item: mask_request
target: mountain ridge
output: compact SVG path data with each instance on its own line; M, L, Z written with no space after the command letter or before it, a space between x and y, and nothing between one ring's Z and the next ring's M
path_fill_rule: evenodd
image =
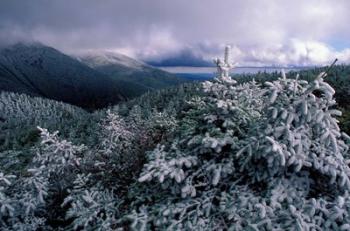
M175 75L129 57L122 54L106 51L108 52L100 52L88 53L84 55L77 56L77 59L92 68L112 78L123 85L125 88L123 93L127 96L129 96L128 91L133 88L137 88L139 92L134 96L138 96L148 91L149 91L175 85L186 82L186 80Z
M115 104L140 95L146 92L178 84L184 82L181 78L138 61L121 54L113 53L101 53L91 54L84 58L67 55L56 49L39 43L17 43L9 46L0 48L0 91L7 91L27 94L33 96L38 96L65 102L88 109L96 109Z

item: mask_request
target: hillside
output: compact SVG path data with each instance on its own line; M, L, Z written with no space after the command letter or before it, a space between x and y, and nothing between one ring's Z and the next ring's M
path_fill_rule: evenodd
M85 140L93 130L94 124L90 122L94 115L87 112L81 108L64 103L39 97L32 97L25 94L21 94L9 92L0 92L0 151L7 150L19 150L25 147L28 147L36 142L38 137L38 133L37 126L45 127L51 129L60 131L62 135L68 138L76 140Z
M148 91L169 87L185 82L186 80L169 73L153 67L124 55L112 52L101 52L99 53L91 53L83 56L79 56L78 60L86 64L90 67L112 78L118 82L121 87L122 93L130 98L143 94Z
M0 49L0 91L9 91L28 94L34 96L39 96L69 103L86 108L99 108L122 101L124 97L120 92L119 85L109 77L98 72L81 63L75 59L68 56L53 48L38 44L24 44L21 43Z
M53 130L59 130L61 136L76 142L84 142L88 141L92 146L96 137L94 135L97 124L95 116L76 106L39 97L32 97L25 94L21 94L10 92L0 92L0 165L3 172L9 169L12 171L21 171L32 159L36 152L36 148L40 143L40 133L37 126L44 127Z

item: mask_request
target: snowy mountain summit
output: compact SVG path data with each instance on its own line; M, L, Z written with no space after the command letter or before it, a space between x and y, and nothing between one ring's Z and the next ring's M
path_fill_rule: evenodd
M104 74L109 76L119 83L122 87L123 94L128 97L140 95L146 92L167 87L185 82L185 80L173 74L167 72L146 64L140 61L131 58L122 54L108 51L103 52L99 51L95 52L91 52L78 56L77 59L92 68Z
M110 52L106 51L108 52L91 52L87 53L83 56L78 57L78 61L79 60L85 63L92 68L109 65L119 65L122 67L126 67L137 70L142 70L142 69L147 67L148 65L122 54L114 52Z

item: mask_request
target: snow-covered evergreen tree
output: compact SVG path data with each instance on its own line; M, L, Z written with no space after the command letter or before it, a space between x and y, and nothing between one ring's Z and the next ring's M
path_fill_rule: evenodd
M325 82L323 73L311 83L297 79L287 79L283 73L281 78L273 82L266 82L263 87L253 81L239 85L227 75L226 69L212 82L206 82L202 85L206 96L193 99L190 109L184 113L184 118L180 123L180 132L175 140L159 146L147 155L148 161L139 179L140 184L135 184L133 191L135 209L125 218L131 220L131 227L137 230L148 230L155 226L159 229L214 230L350 230L349 170L348 147L345 142L349 137L338 128L336 117L341 113L335 109L334 90ZM228 65L217 62L220 70Z

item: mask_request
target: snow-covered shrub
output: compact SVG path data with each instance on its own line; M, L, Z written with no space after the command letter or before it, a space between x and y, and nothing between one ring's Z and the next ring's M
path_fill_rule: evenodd
M4 173L0 172L0 225L4 223L4 219L8 218L13 216L15 211L14 210L12 198L11 199L8 195L7 196L5 191L11 184L11 179L15 178L15 176L13 175L5 175Z
M177 121L175 117L175 112L169 111L166 110L162 112L158 112L157 110L153 109L145 121L145 133L143 137L144 143L144 145L146 149L151 148L149 147L154 148L158 143L162 141L170 138L171 139L173 137L167 137L171 134L177 129Z
M117 180L125 179L127 181L131 179L140 167L142 161L140 156L137 132L137 127L132 123L127 124L119 115L108 110L105 117L101 123L101 130L100 145L85 157L86 174L89 174L89 171L93 171L97 177L97 175L106 182L113 184L117 184L120 186L127 187Z
M257 135L255 131L246 133L249 140L238 153L242 156L241 161L245 163L240 168L246 169L252 177L259 181L266 177L267 179L276 174L282 174L293 167L293 172L298 172L303 169L309 168L323 175L328 175L331 179L331 183L337 182L340 186L350 190L350 183L349 179L350 171L344 156L348 152L348 148L343 139L349 138L345 133L341 133L336 120L335 116L340 116L341 112L332 108L335 104L333 97L335 91L321 78L322 74L311 83L301 80L283 78L277 81L264 83L267 87L267 100L263 112L266 117L258 122L259 132ZM252 148L254 155L248 152Z
M74 172L80 164L79 161L82 157L78 156L84 151L85 146L77 146L65 140L60 140L56 132L51 134L45 129L38 128L41 132L42 145L42 149L38 150L37 156L33 159L32 163L24 176L18 179L10 186L9 181L4 177L0 178L9 185L4 193L2 191L3 199L7 194L8 207L5 203L1 213L4 218L2 221L4 227L15 230L35 230L42 226L43 228L53 211L46 210L52 205L52 198L65 193L67 189L71 186L74 179ZM11 212L6 212L6 208L10 208L11 205Z
M113 230L117 223L117 219L120 214L119 209L119 205L122 201L116 195L117 193L112 190L112 191L105 188L101 185L93 186L84 181L83 176L79 175L74 183L75 185L74 189L71 191L69 196L65 198L63 206L68 204L71 206L67 212L66 217L68 219L73 219L71 227L73 230L77 230L81 229L86 230Z
M61 206L67 207L66 219L71 219L72 223L68 226L74 230L113 230L120 213L119 206L123 201L118 196L124 194L130 182L138 172L139 166L141 165L137 146L135 138L134 126L128 126L120 116L108 110L105 117L101 122L100 145L94 149L87 151L80 162L79 172L75 177L72 188L69 189L69 193Z
M91 230L115 230L120 223L121 214L129 209L130 205L126 197L130 183L136 180L142 168L144 160L144 149L151 145L151 141L161 130L163 133L173 130L176 126L176 122L173 117L165 112L161 113L156 111L150 112L147 118L142 118L140 107L135 106L131 111L128 117L124 118L111 110L107 110L105 119L102 120L101 124L100 144L96 149L86 152L80 163L79 174L77 174L72 187L69 192L62 205L69 207L65 218L73 220L69 227L74 230L78 229Z
M149 113L148 117L142 119L140 107L135 106L131 111L128 117L124 118L108 109L105 118L101 123L101 130L100 145L94 150L89 150L81 161L80 172L76 177L73 188L69 191L69 195L65 199L63 206L69 206L66 218L74 220L70 226L72 229L97 230L114 230L120 222L119 219L123 211L128 210L129 204L125 204L128 188L131 183L136 180L142 168L144 160L144 149L152 145L152 140L159 134L163 135L172 131L176 128L176 120L166 112L161 113L154 110Z
M117 114L112 113L109 109L108 109L106 118L102 121L103 130L102 130L104 135L102 140L102 144L101 144L104 153L109 154L122 151L124 148L129 147L130 149L132 139L134 135L131 131L127 129L127 125L121 117Z
M159 229L214 230L350 230L349 224L350 220L349 180L350 174L348 154L348 147L344 141L349 137L338 128L336 117L341 114L334 107L334 91L323 79L323 73L311 83L297 79L287 79L284 74L280 79L261 86L253 81L238 85L231 77L221 76L213 82L204 82L203 87L206 96L195 98L180 124L177 138L148 153L148 162L140 176L139 183L131 188L134 209L125 219L131 221L131 227L137 230Z
M58 132L51 133L46 129L38 128L41 139L41 146L33 147L31 151L36 150L36 156L31 158L28 167L17 172L25 174L15 180L13 184L9 184L8 176L0 177L2 182L0 191L1 205L1 228L12 230L32 230L43 229L47 230L58 227L75 230L114 230L123 211L127 210L128 204L125 199L130 184L137 179L144 161L144 150L148 147L153 145L152 139L159 134L165 135L169 131L173 131L176 127L176 122L173 116L165 112L150 111L146 118L143 118L139 107L134 107L129 116L123 118L117 114L110 111L96 113L95 116L102 117L99 127L98 136L99 144L93 147L88 147L84 145L76 145L60 137ZM10 161L6 160L6 169L11 172L11 166L15 165L17 157ZM2 153L16 157L21 154L13 151Z

